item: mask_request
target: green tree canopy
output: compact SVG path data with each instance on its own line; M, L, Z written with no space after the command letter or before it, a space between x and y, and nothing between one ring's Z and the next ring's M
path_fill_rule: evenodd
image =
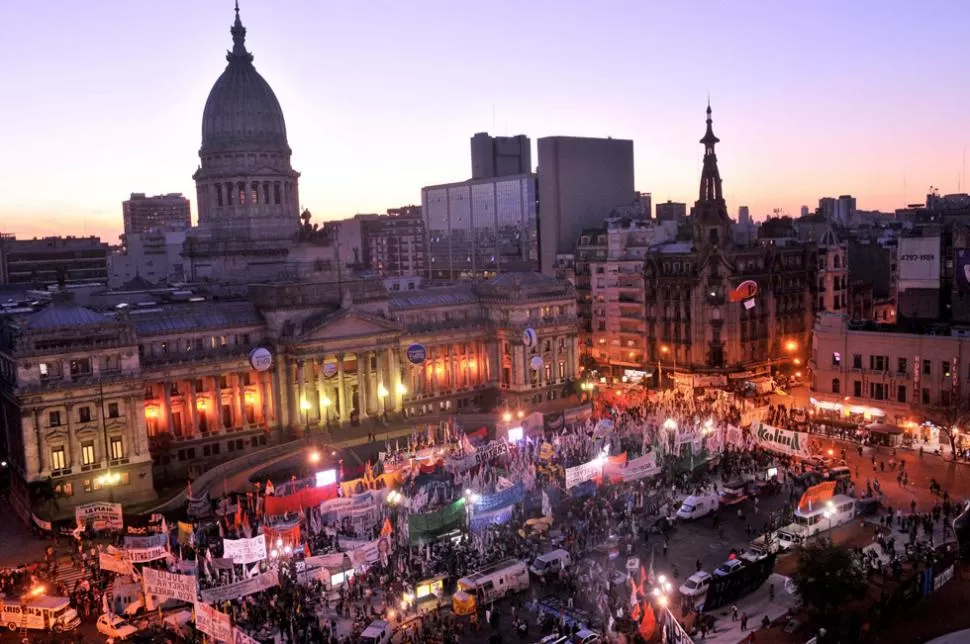
M816 612L823 623L830 623L851 601L860 599L865 596L867 585L862 567L850 550L837 546L826 540L820 540L801 549L799 553L797 571L793 574L792 578L802 602L808 608Z

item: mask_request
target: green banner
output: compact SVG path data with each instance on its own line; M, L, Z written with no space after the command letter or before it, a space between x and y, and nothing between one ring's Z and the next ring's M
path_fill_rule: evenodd
M428 541L435 537L460 527L465 520L465 499L460 499L434 512L424 514L412 515L408 517L409 540L412 545Z

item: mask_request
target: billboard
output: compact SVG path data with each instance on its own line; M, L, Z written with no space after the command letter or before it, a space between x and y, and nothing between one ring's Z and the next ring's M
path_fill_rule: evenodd
M920 237L918 238L899 238L898 243L897 263L898 267L898 287L900 291L912 289L938 289L940 285L940 257L941 241L939 237Z
M955 283L958 291L965 293L970 291L970 249L962 248L955 250Z

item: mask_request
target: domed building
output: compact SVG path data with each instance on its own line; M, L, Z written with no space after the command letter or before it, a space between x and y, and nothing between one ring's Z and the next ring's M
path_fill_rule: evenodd
M297 237L300 225L298 174L291 166L291 155L282 108L273 90L253 65L253 56L245 46L246 29L242 23L237 2L231 31L233 46L226 56L228 64L211 89L203 111L200 165L193 177L197 186L198 226L185 242L191 278L235 281L243 277L248 281L279 278L285 271L286 258Z

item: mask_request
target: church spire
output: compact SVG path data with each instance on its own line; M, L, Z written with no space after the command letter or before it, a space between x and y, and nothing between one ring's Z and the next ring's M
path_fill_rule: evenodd
M714 146L719 142L713 131L710 101L708 100L707 110L706 129L705 135L700 141L705 148L700 186L699 201L706 202L719 201L723 200L721 180L719 173Z
M232 51L227 53L227 60L231 62L234 60L244 60L250 63L253 59L252 54L247 51L245 45L246 28L242 24L240 16L238 0L235 1L235 20L231 30L233 42L233 47Z

